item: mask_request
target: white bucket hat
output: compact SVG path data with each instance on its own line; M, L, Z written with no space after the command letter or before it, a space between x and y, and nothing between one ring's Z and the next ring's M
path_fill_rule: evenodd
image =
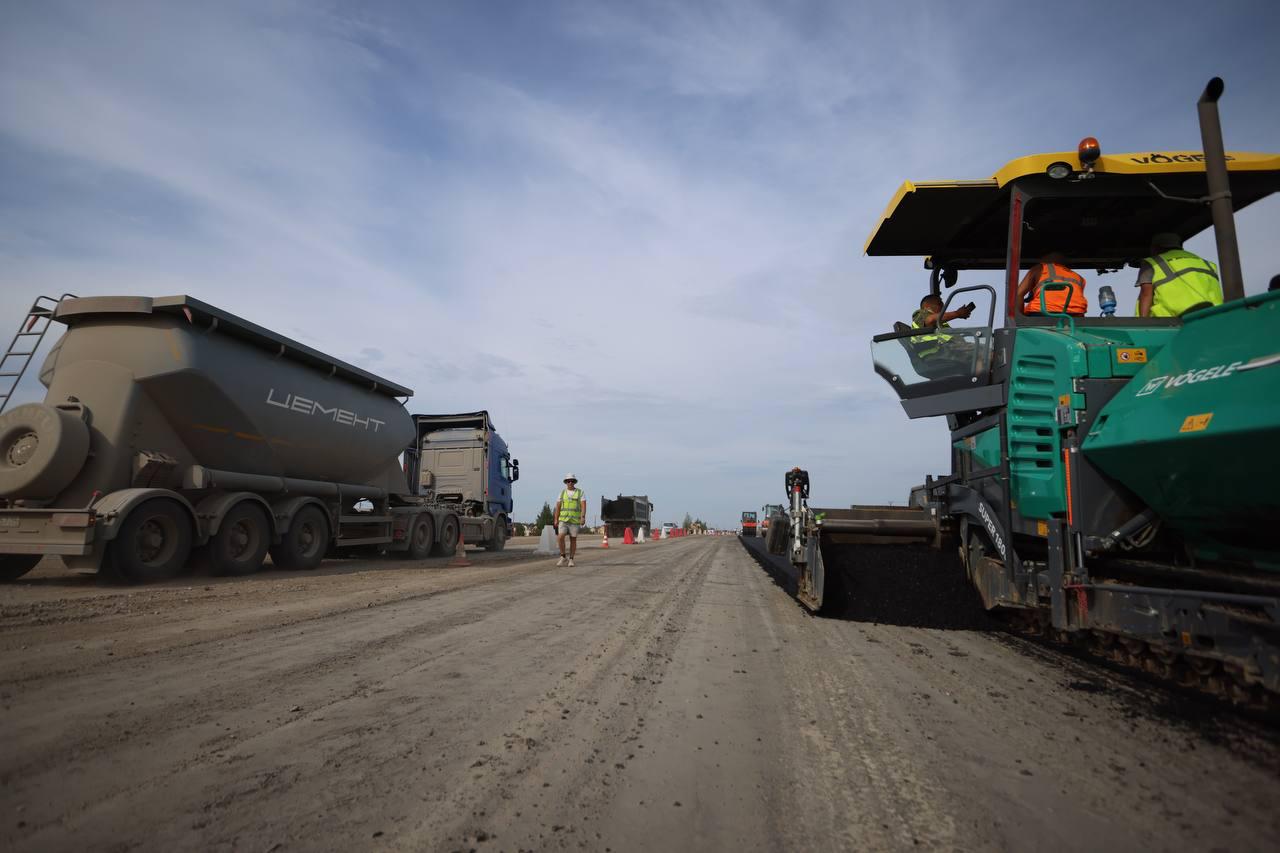
M564 476L564 481L572 481L576 482L578 478L573 473L569 473Z

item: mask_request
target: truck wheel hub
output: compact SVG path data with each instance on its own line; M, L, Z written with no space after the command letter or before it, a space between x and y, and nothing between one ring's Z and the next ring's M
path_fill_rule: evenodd
M9 463L16 467L27 464L35 453L39 445L39 435L34 432L28 432L17 437L9 446L6 453Z
M139 555L143 561L150 562L156 559L165 544L165 538L164 531L160 525L154 521L148 521L142 526L137 540Z

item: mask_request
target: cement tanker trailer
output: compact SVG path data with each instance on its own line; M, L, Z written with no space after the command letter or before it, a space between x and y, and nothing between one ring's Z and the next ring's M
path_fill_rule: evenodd
M53 318L68 327L41 367L40 380L48 388L44 403L23 404L0 415L0 579L13 580L30 570L45 555L58 555L72 570L109 572L133 583L173 577L185 570L194 551L221 574L245 574L258 570L269 550L277 566L313 569L329 551L370 545L424 558L440 537L451 550L460 526L454 511L413 493L400 462L401 453L415 442L416 428L403 403L412 391L187 296L70 298L59 302Z

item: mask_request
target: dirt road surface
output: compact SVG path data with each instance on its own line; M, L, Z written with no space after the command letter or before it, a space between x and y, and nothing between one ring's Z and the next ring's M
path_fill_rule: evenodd
M389 561L337 561L310 575L271 572L242 580L198 579L151 588L109 588L51 572L0 589L1 838L5 850L923 850L1280 850L1280 744L1271 728L1010 636L958 599L943 607L868 609L845 621L811 617L786 594L787 577L735 539L700 537L585 552L573 570L518 552L460 568Z

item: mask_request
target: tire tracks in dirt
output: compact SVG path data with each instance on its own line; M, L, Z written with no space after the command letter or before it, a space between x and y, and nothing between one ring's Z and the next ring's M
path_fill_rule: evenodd
M514 725L502 733L503 751L486 754L477 772L452 795L441 811L464 818L428 819L397 840L398 849L470 849L480 842L495 840L500 825L502 848L595 847L601 836L595 818L612 795L617 779L644 748L646 720L656 701L655 688L662 683L706 578L714 553L711 541L686 550L680 563L649 562L637 567L656 572L644 582L650 589L634 591L645 606L615 624L595 650L582 655L576 669L566 671Z
M255 763L255 758L281 742L297 748L298 728L328 719L314 737L302 736L306 752L327 754L318 769L338 768L373 739L431 724L430 716L417 701L398 702L386 685L412 683L466 653L464 635L519 621L530 594L555 603L552 624L563 624L574 607L574 577L544 569L460 587L407 596L368 607L313 616L282 627L258 626L233 637L193 644L151 660L120 661L107 672L90 672L51 683L46 691L23 691L24 703L76 709L69 719L40 719L50 737L18 736L8 742L21 744L21 756L7 751L0 763L6 789L22 782L28 799L58 803L50 812L29 811L25 828L34 831L83 828L150 795L165 800L185 777ZM289 788L299 783L298 768L285 765L253 768L195 809L209 816L196 822L206 826L250 793ZM595 595L603 611L622 612L640 577L609 569L624 566L622 553L594 561L589 571L602 572ZM356 757L364 778L376 778L382 765L404 760L405 753L392 749L386 759ZM87 776L71 796L57 790L66 770ZM110 777L88 773L89 767L109 761L118 772ZM122 709L121 695L133 695L128 712ZM197 673L210 667L212 655L219 659L204 679ZM465 606L451 599L448 592L466 596ZM130 785L118 785L119 774L133 780Z

